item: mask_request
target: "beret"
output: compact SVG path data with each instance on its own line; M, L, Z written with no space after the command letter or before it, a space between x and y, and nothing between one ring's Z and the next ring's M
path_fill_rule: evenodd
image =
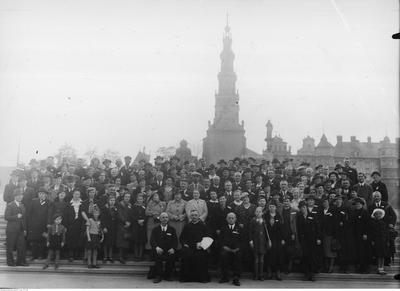
M332 175L335 175L338 179L338 173L335 171L333 171L329 173L328 176L328 177Z
M305 200L307 201L313 199L311 200L315 200L316 199L314 195L308 195Z
M323 167L324 166L320 164L315 167L316 170Z
M58 212L53 215L53 220L54 220L59 217L62 217L62 214Z
M377 171L375 171L371 173L371 177L375 175L381 176L381 174Z
M39 187L38 193L43 192L41 193L49 194L48 190L42 187L40 189Z
M336 164L335 169L335 170L343 168L342 165L338 164Z
M269 203L269 205L274 205L276 208L277 206L278 205L276 200L271 200Z
M306 205L305 201L300 201L298 205L299 208L303 207L307 206Z
M353 200L353 205L357 203L361 203L363 206L365 204L364 200L358 197Z

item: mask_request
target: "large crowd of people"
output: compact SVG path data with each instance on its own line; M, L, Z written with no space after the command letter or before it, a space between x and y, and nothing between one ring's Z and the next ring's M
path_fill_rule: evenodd
M27 252L31 260L46 259L43 268L48 268L54 257L54 267L58 268L61 258L83 261L90 268L99 268L103 264L119 263L124 265L128 259L139 261L149 257L155 262L148 275L156 284L163 279L170 280L178 273L180 281L210 282L209 267L219 267L221 283L232 281L233 285L240 285L240 276L243 271L251 271L254 280L275 279L282 280L281 272L302 271L305 275L304 279L314 281L316 272L332 273L336 267L342 272L353 270L360 273L369 273L374 265L378 274L385 275L384 267L391 264L395 251L396 213L388 202L388 192L379 172L375 171L368 177L351 166L350 159L345 158L342 165L319 165L312 169L308 163L293 165L292 159L279 162L276 158L272 162L237 158L208 165L204 160L182 161L176 156L166 159L157 156L153 164L144 160L133 164L131 156L125 156L124 161L93 158L87 167L82 158L73 163L63 160L56 168L54 156L42 161L31 160L28 167L14 170L4 191L6 228L7 265L12 266L27 266ZM17 250L16 261L13 253Z

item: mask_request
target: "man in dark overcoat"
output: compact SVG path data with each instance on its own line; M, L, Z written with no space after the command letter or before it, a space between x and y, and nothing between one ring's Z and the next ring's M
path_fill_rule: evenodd
M26 219L25 215L26 213L25 206L21 203L23 196L21 189L17 188L13 191L14 201L10 202L6 207L4 219L7 221L6 232L6 244L7 266L27 266L26 261L26 249L25 245L26 227ZM17 253L17 259L16 264L14 260L13 252L16 247Z
M302 249L302 259L303 269L305 273L304 281L305 280L315 281L314 275L317 270L318 266L318 258L317 260L318 252L315 250L321 245L322 239L322 234L320 228L320 219L318 215L307 210L307 206L302 200L299 204L300 213L297 218L297 231L299 239Z
M27 237L29 242L31 246L32 254L32 260L45 257L45 252L47 229L47 223L49 207L49 202L47 199L48 192L46 189L40 188L38 194L38 198L34 198L31 203L27 210Z

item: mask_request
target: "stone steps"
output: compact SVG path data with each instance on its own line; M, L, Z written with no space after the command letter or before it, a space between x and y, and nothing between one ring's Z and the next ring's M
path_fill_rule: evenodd
M89 275L92 274L104 274L116 276L116 275L143 276L147 275L148 268L135 266L109 268L111 267L101 265L99 269L89 269L85 266L79 266L63 265L61 264L58 269L54 269L54 265L50 265L46 270L42 270L42 265L30 265L26 267L11 267L0 265L0 272L20 272L24 273L28 272L49 273L47 274L58 273L66 274L69 273L84 273ZM339 273L325 274L324 273L316 274L316 280L329 280L350 281L369 280L373 280L377 282L385 282L392 281L395 272L388 272L388 274L384 276L372 273L370 274L343 274ZM293 273L288 275L282 274L283 280L294 280L299 281L303 278L303 274L299 273ZM219 278L219 273L215 270L211 270L210 275L214 278ZM242 274L242 278L251 278L251 274L247 272Z
M66 260L61 260L59 269L55 270L53 262L48 269L44 270L42 268L46 260L36 260L33 262L28 262L30 266L24 267L10 267L6 265L5 231L6 223L3 219L3 216L0 216L0 272L35 272L58 273L70 273L99 274L122 275L129 276L133 275L142 276L146 275L152 262L148 261L144 261L140 262L132 261L132 257L128 256L128 260L124 266L117 261L112 264L108 262L104 265L100 259L99 262L100 269L88 269L86 265L80 260L76 260L73 262L69 262ZM345 274L338 273L326 274L322 273L316 275L316 279L339 280L341 281L346 280L359 281L365 279L384 282L387 281L392 280L394 274L399 273L400 259L400 238L396 238L396 251L394 263L392 266L384 268L389 273L385 277L374 273L375 266L370 266L371 274L355 274L357 273ZM303 275L299 273L295 273L288 275L283 275L283 280L301 280ZM215 269L211 269L210 272L214 277L218 277L220 273ZM244 277L251 277L251 273L245 273ZM335 271L337 271L339 267L335 267Z

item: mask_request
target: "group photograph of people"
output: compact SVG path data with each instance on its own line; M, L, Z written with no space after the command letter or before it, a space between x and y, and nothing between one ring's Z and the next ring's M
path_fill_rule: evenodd
M291 159L269 161L250 158L240 158L209 164L203 159L183 160L176 156L168 158L157 156L152 164L144 159L134 163L130 156L115 160L93 158L87 163L81 157L72 162L66 159L58 160L50 156L43 160L32 159L28 166L18 168L12 172L9 183L5 186L3 198L7 204L4 215L6 223L6 254L8 267L27 266L36 260L43 261L43 270L60 267L63 262L80 262L91 269L113 264L126 265L128 261L153 261L146 277L155 284L163 281L197 282L208 283L214 276L220 284L229 283L239 287L244 273L250 273L253 280L284 280L283 274L303 273L303 280L315 281L318 273L349 273L386 275L385 269L394 263L397 213L389 202L389 194L379 171L368 174L357 171L349 157L335 165L318 165L312 168L306 161L296 166Z

